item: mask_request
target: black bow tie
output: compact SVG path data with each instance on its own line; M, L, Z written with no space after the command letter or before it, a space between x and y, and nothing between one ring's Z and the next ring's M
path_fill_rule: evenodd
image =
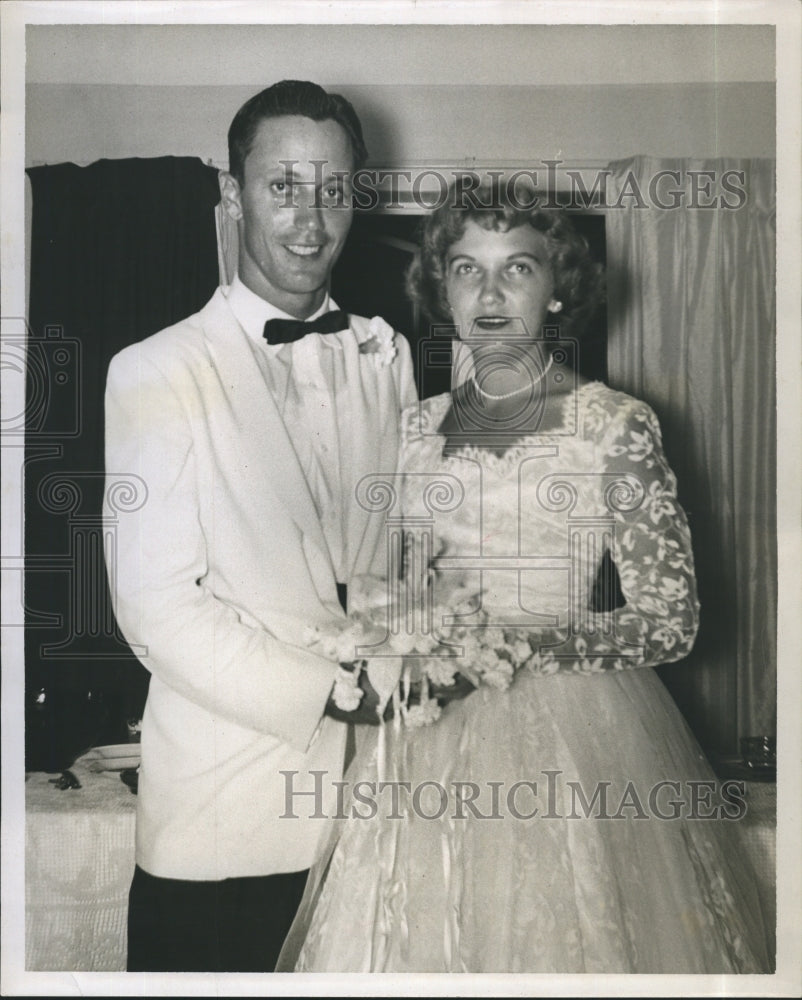
M263 336L270 345L295 342L310 333L326 334L339 332L349 327L348 315L340 310L330 311L311 321L277 318L266 321L264 327Z

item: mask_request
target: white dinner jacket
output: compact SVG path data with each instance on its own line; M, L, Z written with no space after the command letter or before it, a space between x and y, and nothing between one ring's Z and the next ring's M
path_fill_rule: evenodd
M313 861L333 810L330 781L340 780L346 726L322 715L337 666L304 647L304 627L342 617L331 560L315 507L290 438L243 332L220 289L199 313L119 353L110 364L106 397L106 489L133 472L146 490L119 519L117 552L109 567L116 617L129 643L146 648L140 658L152 675L142 728L142 754L137 811L137 863L153 875L187 879L212 879L302 870ZM365 339L368 320L351 317L352 337L342 336L353 429L341 458L354 484L365 474L396 471L401 410L416 399L408 343L397 335L398 357L382 368L372 354L360 354L357 339ZM352 575L380 567L384 549L384 524L353 500L346 505ZM294 794L316 789L324 796Z

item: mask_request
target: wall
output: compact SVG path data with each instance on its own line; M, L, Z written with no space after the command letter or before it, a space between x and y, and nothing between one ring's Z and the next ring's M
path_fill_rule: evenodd
M402 162L525 161L558 158L567 161L612 160L640 153L658 156L730 156L759 157L774 156L774 86L768 83L524 86L383 85L337 87L353 101L362 119L372 162L385 165ZM225 138L233 113L258 87L59 84L30 84L27 89L26 165L70 161L84 164L103 157L196 155L222 165L227 162Z
M363 120L373 163L407 162L529 161L555 157L568 161L606 161L639 153L663 156L774 156L774 29L761 26L375 26L29 26L26 38L27 71L26 164L71 161L85 164L101 157L195 155L223 164L226 160L225 135L233 113L256 90L281 77L311 78L352 98Z

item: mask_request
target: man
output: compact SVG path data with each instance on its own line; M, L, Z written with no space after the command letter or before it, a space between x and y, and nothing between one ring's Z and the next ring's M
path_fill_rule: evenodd
M238 227L239 275L197 314L118 354L109 368L106 402L107 476L135 473L148 492L141 508L120 519L118 561L110 569L118 620L128 640L147 649L143 661L152 675L142 728L136 847L137 866L129 901L129 971L271 971L296 909L306 878L335 809L332 782L340 779L347 728L330 695L338 665L304 647L304 628L342 619L345 585L358 574L382 570L383 526L354 500L354 488L363 476L396 468L399 412L415 400L409 347L397 336L394 351L374 352L376 326L357 316L331 320L330 277L351 225L350 176L366 158L359 120L348 102L311 83L284 81L255 96L237 113L229 132L230 172L220 175L223 204ZM376 696L362 674L365 696L354 721L375 721ZM308 320L313 325L301 330L286 320Z

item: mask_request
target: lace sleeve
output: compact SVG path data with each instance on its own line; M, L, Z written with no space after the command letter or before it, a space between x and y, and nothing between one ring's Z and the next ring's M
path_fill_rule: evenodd
M620 475L637 484L637 500L625 511L616 510L611 554L619 572L625 605L612 612L586 612L571 629L540 634L531 667L537 672L573 671L587 673L655 665L679 660L690 652L697 634L699 615L690 533L686 517L677 499L676 479L664 456L658 419L647 405L617 392L596 401L587 418L596 429L598 469L606 474Z

